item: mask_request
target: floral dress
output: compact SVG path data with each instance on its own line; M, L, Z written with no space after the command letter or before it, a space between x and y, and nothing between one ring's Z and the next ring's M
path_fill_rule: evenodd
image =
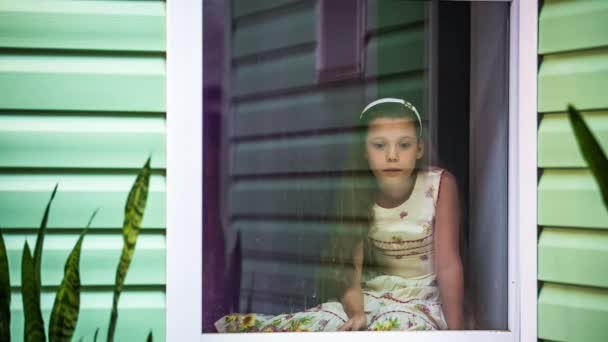
M364 309L368 323L367 330L434 330L447 329L447 324L443 315L433 262L434 256L433 243L435 210L441 182L442 169L434 168L419 172L412 192L408 200L396 207L389 209L374 205L374 221L369 232L369 238L380 273L363 281ZM327 302L302 312L278 315L252 314L233 314L225 316L214 323L218 332L252 332L299 331L336 331L349 319L340 302Z

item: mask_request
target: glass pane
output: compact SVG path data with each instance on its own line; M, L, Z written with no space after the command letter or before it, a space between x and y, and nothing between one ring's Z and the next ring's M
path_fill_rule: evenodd
M353 8L344 9L329 1L205 0L204 5L204 123L203 332L382 330L507 329L507 294L508 46L508 2L353 1Z

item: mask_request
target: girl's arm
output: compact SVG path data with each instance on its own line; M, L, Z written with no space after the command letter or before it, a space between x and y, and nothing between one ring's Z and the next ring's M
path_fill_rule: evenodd
M443 311L447 321L448 329L453 330L458 330L463 329L463 271L461 259L459 251L459 222L460 218L459 209L457 184L453 176L446 171L443 171L436 211L434 240L435 258L435 265L442 304Z
M360 284L361 282L361 277L364 251L363 250L363 240L357 244L357 245L353 254L353 261L355 270L352 285L346 289L341 301L345 311L349 318L349 319L345 324L341 326L339 330L343 331L346 330L360 330L365 329L367 325L363 302L363 292Z

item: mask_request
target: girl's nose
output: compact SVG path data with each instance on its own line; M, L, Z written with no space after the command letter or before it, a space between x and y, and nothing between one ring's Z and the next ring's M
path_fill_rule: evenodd
M389 149L387 159L390 162L394 162L398 161L398 156L397 149L396 147L392 147L390 148Z

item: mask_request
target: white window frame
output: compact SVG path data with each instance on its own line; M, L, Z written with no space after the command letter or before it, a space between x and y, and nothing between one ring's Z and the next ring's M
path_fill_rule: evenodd
M508 330L504 331L335 332L331 333L225 334L202 334L202 213L202 80L202 2L198 0L167 1L167 194L166 341L285 341L308 341L312 338L320 342L342 337L357 341L373 340L380 337L386 342L407 340L412 341L484 341L508 342L537 340L537 114L537 29L538 7L537 0L512 0L510 10L509 105L509 299Z

